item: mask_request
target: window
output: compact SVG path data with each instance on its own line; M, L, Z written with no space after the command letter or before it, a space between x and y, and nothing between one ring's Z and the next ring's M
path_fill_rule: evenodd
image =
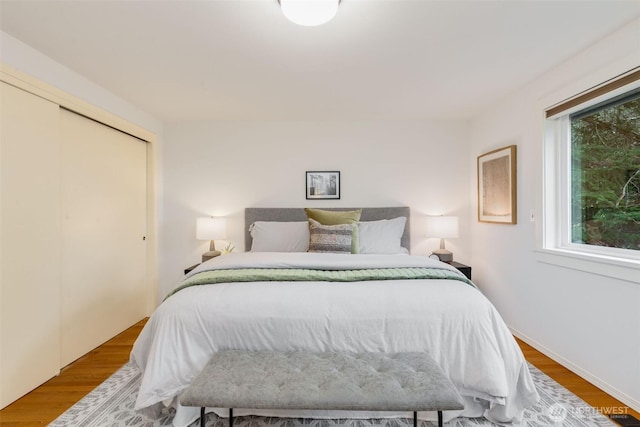
M563 252L574 256L620 263L631 262L636 274L640 259L640 69L560 104L547 111L544 158L544 203L543 248Z
M570 131L570 202L571 220L570 235L572 243L636 250L640 250L640 90L635 90L569 115Z

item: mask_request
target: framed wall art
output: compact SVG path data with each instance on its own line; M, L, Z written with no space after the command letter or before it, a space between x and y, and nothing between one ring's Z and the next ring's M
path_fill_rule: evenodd
M478 156L477 162L478 182L478 221L492 223L517 224L517 196L516 145L510 145Z
M340 171L306 171L306 199L340 199Z

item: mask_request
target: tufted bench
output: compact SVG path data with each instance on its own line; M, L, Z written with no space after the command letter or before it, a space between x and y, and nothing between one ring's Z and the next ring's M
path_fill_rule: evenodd
M368 353L356 354L334 353L251 351L229 350L216 353L179 399L182 406L201 407L201 427L205 426L205 407L230 408L229 423L233 427L233 408L309 410L390 411L413 411L414 427L417 427L417 411L438 411L438 425L442 426L442 410L463 410L463 401L455 387L431 357L425 353Z

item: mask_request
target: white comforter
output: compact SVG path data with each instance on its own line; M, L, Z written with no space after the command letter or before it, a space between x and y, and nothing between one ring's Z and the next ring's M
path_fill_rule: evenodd
M194 286L180 291L163 302L151 317L134 345L131 357L143 374L135 409L174 401L197 375L214 352L224 349L273 350L285 351L299 349L314 351L376 352L428 351L450 377L466 401L462 416L476 417L481 416L502 424L518 421L524 409L537 401L538 397L521 351L495 308L476 288L457 280L388 280L344 283L322 282L252 282ZM207 269L264 268L290 268L343 269L398 267L428 267L453 268L445 264L422 257L403 255L351 255L292 253L241 253L222 256L201 264L191 275ZM185 425L196 417L179 413L174 420L175 426Z

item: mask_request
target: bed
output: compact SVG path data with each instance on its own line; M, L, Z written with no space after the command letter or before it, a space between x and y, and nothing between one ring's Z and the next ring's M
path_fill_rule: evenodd
M148 410L169 404L177 408L173 423L177 427L186 426L200 416L196 409L180 407L176 399L188 386L215 352L229 349L286 351L385 352L428 351L455 385L465 400L465 409L444 417L484 417L493 422L506 425L520 421L524 409L537 402L538 396L521 351L495 308L467 278L451 266L424 256L409 256L409 207L365 208L347 225L314 221L305 209L249 208L245 210L245 244L251 251L220 256L204 263L192 270L151 316L134 345L130 358L143 373L135 409ZM381 413L357 413L254 411L237 409L237 415L249 414L317 418L330 417L379 418ZM324 253L327 242L326 238L343 253ZM332 210L347 215L358 210L345 208ZM225 410L213 408L219 415L225 415ZM419 418L430 419L432 414L424 413ZM407 416L385 412L384 416Z

